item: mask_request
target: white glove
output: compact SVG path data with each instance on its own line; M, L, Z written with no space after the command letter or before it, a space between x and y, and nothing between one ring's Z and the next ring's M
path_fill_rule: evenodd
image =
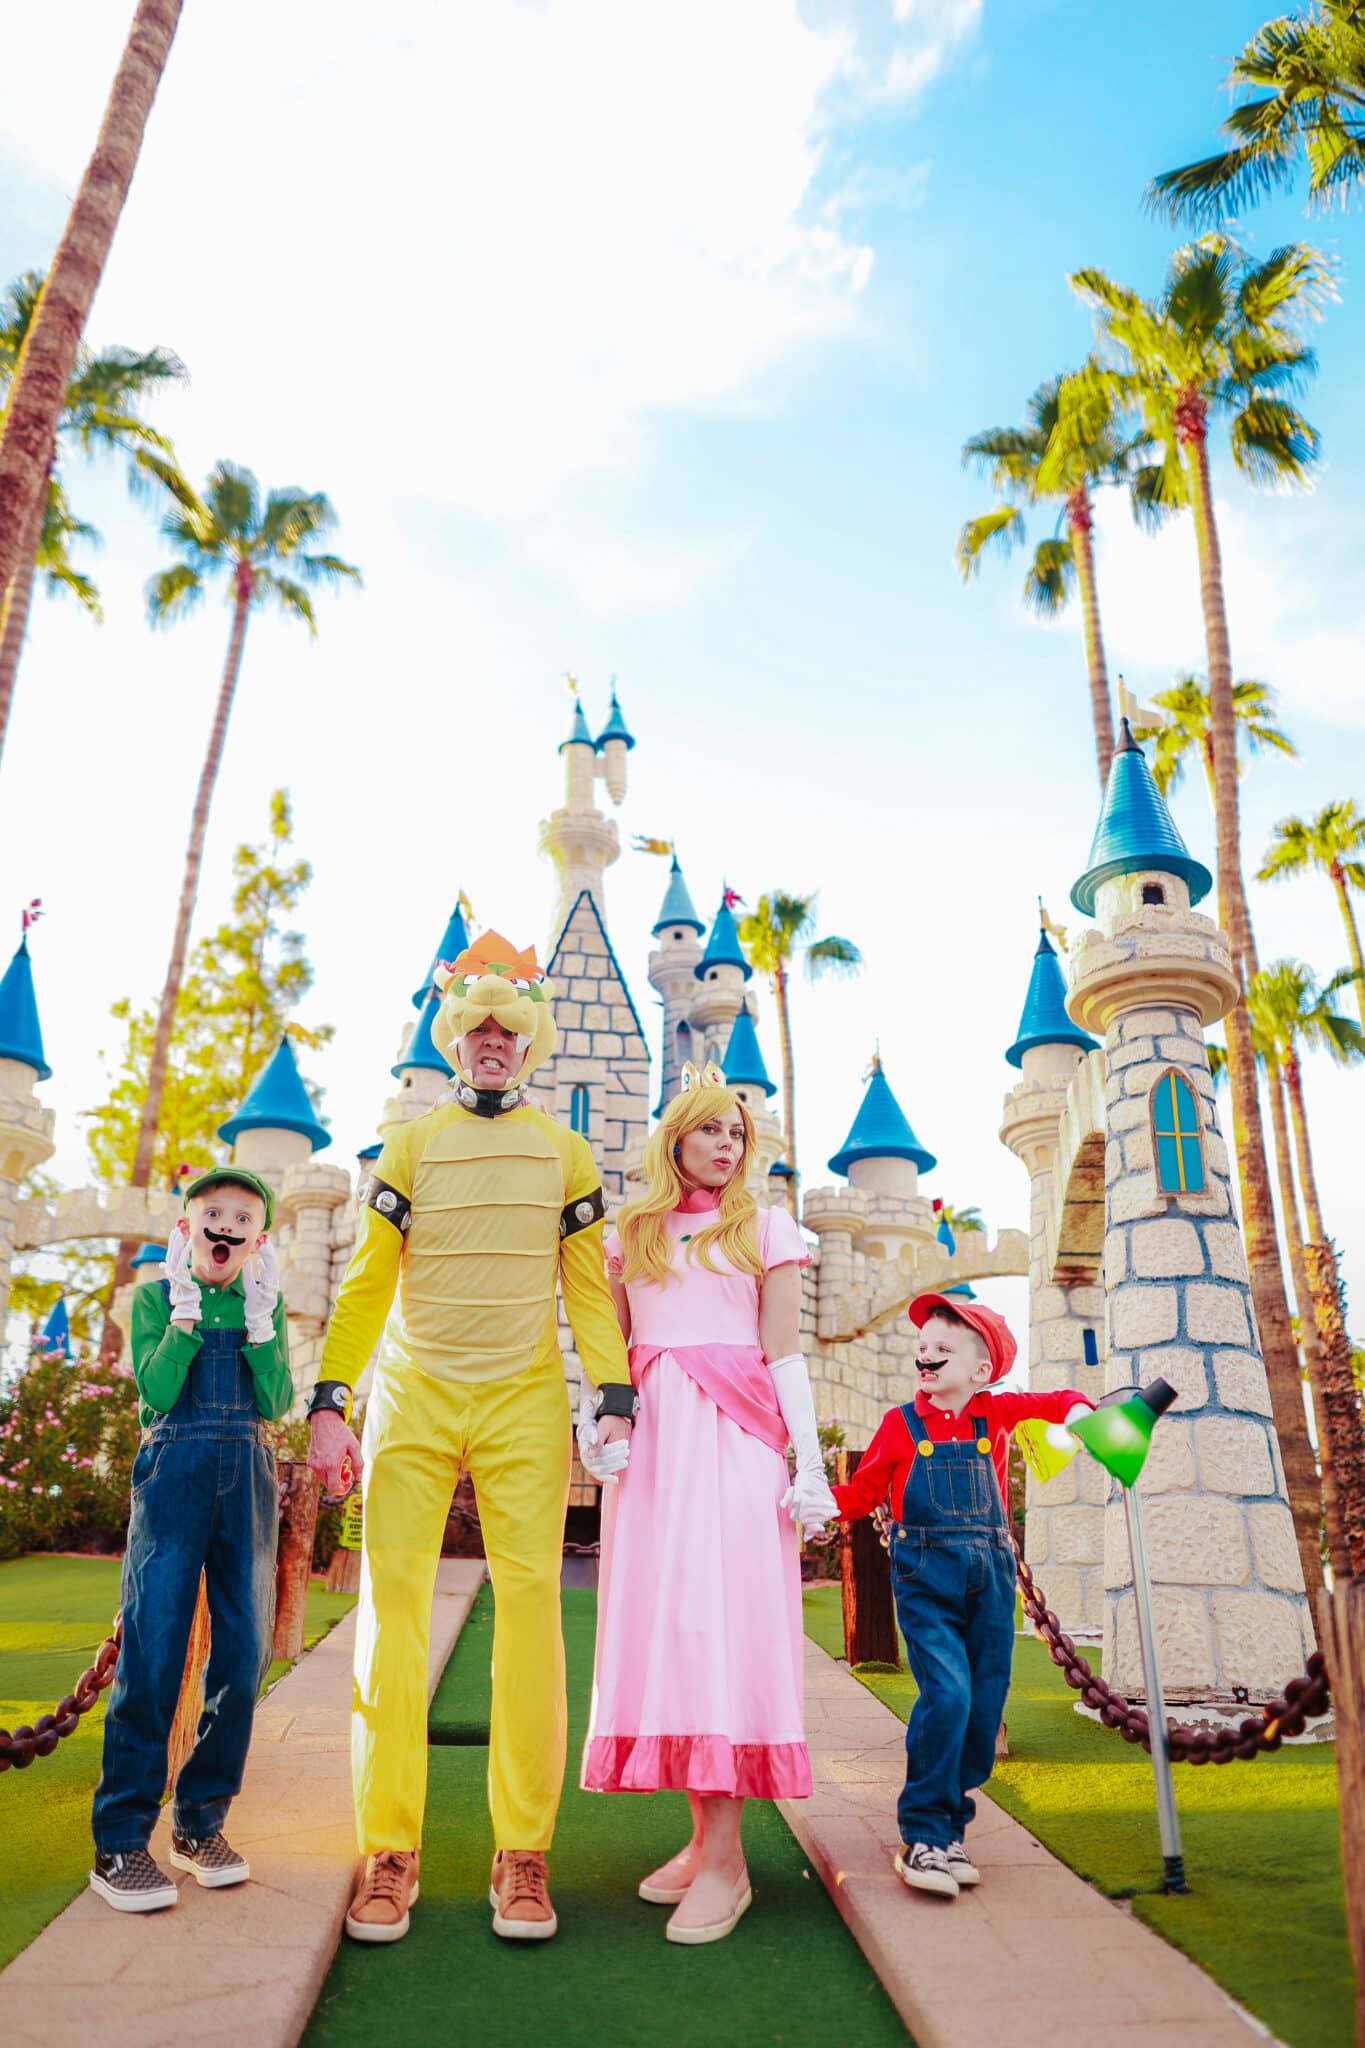
M168 1237L165 1264L165 1276L170 1286L170 1319L196 1323L200 1321L202 1309L201 1290L193 1276L191 1248L188 1237L177 1227Z
M252 1345L262 1345L274 1340L273 1314L279 1297L278 1266L274 1245L267 1239L258 1253L248 1259L243 1269L246 1341Z
M600 1485L616 1484L620 1473L627 1466L630 1450L629 1440L601 1445L594 1411L596 1390L585 1382L583 1387L576 1433L581 1464L590 1477Z
M807 1368L803 1356L798 1352L769 1363L779 1406L796 1458L796 1476L781 1502L807 1537L822 1534L827 1523L838 1518L838 1508L827 1482Z

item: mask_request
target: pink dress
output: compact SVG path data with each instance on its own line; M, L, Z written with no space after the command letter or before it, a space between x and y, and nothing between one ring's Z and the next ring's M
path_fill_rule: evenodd
M804 1729L802 1616L797 1532L780 1503L788 1485L787 1436L759 1340L759 1287L713 1251L716 1273L693 1266L681 1247L716 1218L714 1204L695 1194L666 1221L676 1245L676 1277L664 1287L631 1281L631 1371L641 1399L627 1469L617 1485L604 1487L598 1623L592 1707L581 1780L584 1790L641 1792L680 1788L702 1795L779 1798L810 1796L811 1776ZM759 1212L758 1246L765 1268L810 1262L800 1230L785 1208ZM614 1232L606 1244L609 1271L619 1277L622 1249Z

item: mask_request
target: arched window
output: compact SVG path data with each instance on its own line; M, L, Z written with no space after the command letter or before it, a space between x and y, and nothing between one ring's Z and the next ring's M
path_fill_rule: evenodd
M1152 1123L1159 1191L1167 1194L1202 1193L1206 1186L1198 1105L1189 1083L1173 1069L1164 1072L1153 1088L1151 1099Z
M590 1108L588 1087L583 1084L576 1084L572 1089L570 1109L570 1125L572 1130L586 1137L588 1133Z

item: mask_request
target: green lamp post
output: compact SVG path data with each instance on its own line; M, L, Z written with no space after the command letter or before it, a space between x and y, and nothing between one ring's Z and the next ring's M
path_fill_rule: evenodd
M1164 1697L1161 1684L1141 1500L1136 1483L1147 1457L1155 1423L1178 1398L1174 1387L1158 1378L1143 1389L1112 1395L1088 1414L1070 1421L1066 1427L1120 1484L1133 1569L1136 1615L1146 1688L1150 1740L1164 1868L1163 1890L1171 1894L1187 1891L1171 1768Z

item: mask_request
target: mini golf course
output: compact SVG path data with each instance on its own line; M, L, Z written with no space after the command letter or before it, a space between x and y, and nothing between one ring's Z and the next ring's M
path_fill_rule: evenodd
M1063 1861L1109 1897L1131 1902L1132 1912L1195 1961L1291 2048L1341 2048L1352 2036L1354 1983L1344 1916L1334 1749L1330 1743L1288 1747L1250 1763L1176 1768L1175 1786L1191 1892L1182 1898L1156 1892L1160 1861L1151 1765L1147 1754L1074 1710L1075 1698L1040 1641L1019 1636L1007 1713L1011 1757L999 1764L989 1786L990 1797ZM806 1632L834 1657L844 1654L839 1588L822 1586L805 1593ZM917 1691L908 1672L864 1665L854 1674L904 1721ZM1067 1987L1082 2017L1086 1986Z
M85 1886L91 1861L90 1804L99 1774L106 1694L51 1756L0 1777L0 1968L27 1945ZM48 1711L73 1685L110 1629L119 1601L120 1559L33 1555L0 1565L0 1724L10 1730ZM330 1594L319 1583L309 1588L304 1641L311 1648L354 1603L354 1595ZM267 1673L267 1687L289 1668L280 1661Z

